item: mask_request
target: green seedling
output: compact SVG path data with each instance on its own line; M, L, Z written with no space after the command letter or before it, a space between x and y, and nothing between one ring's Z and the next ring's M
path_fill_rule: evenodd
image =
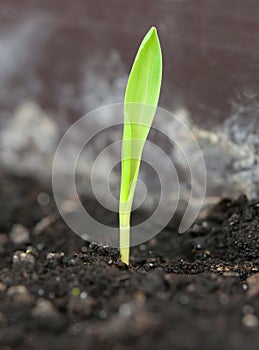
M133 199L140 166L143 149L157 108L161 85L162 75L162 54L156 28L152 27L145 36L140 46L134 61L129 77L126 89L124 103L124 122L122 142L121 169L121 178L120 199L119 214L120 236L120 248L121 260L128 265L129 263L130 241L130 221Z

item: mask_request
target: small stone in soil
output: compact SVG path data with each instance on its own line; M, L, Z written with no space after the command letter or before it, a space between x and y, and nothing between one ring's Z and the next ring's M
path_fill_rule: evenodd
M248 293L249 296L254 296L259 295L259 273L256 273L256 274L249 276L246 280L247 283L249 288Z
M242 318L242 322L245 327L254 329L257 328L258 324L258 319L255 315L251 314L247 314Z
M48 253L46 259L49 260L60 260L64 257L64 253L62 252L58 253Z
M36 318L48 318L55 317L57 313L57 312L51 302L47 300L43 299L39 299L35 307L32 311L32 316Z
M55 331L59 331L64 328L66 324L66 320L58 310L56 310L52 303L48 300L42 299L38 299L36 306L34 308L31 313L33 318L37 321L36 326L41 329L51 330Z
M13 244L18 245L28 243L30 242L30 237L29 232L27 228L20 224L14 224L12 228L10 233L9 234L10 239Z
M34 302L34 298L30 293L25 286L21 285L16 285L18 286L11 286L7 291L7 296L11 299L13 303L17 305L21 305L30 304Z
M35 260L34 256L29 253L21 251L16 251L13 255L12 260L14 265L16 264L25 263L25 264L33 266L35 264Z

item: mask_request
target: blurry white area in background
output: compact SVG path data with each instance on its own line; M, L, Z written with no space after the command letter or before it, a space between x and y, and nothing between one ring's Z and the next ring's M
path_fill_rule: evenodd
M51 166L53 154L58 143L58 126L53 119L48 116L33 102L27 102L18 108L14 114L14 115L0 132L0 158L3 165L16 172L24 174L29 174L35 176L40 176L43 180L45 176L49 178L51 172Z
M83 93L81 98L84 110L91 111L105 105L122 102L122 100L127 81L126 69L123 65L118 52L112 51L108 56L104 62L100 62L100 57L92 57L87 60L83 77L82 89ZM103 70L109 75L105 77L99 72Z
M246 112L242 109L232 116L215 132L200 129L193 125L187 111L183 107L174 113L182 119L193 132L200 146L205 159L208 177L207 202L214 202L223 196L234 197L244 193L250 198L255 198L258 194L259 173L258 152L258 118L253 119L253 124L242 115ZM50 183L52 162L53 158L60 136L59 125L33 102L28 102L19 107L0 133L0 160L2 165L18 173L28 174ZM99 152L112 142L120 137L120 130L109 131L96 139L90 152L78 162L77 174L82 181L80 188L85 190L88 195L87 187L90 187L90 181L92 165ZM177 168L188 173L188 168L179 151L172 144L171 156ZM114 157L119 158L119 154L111 154L109 159L105 162L100 162L97 171L99 175L98 183L102 186L102 176L106 173L105 169L109 168L110 163L114 164ZM65 173L71 162L71 156L73 148L77 141L76 137L66 150L66 154L59 171ZM112 171L110 181L111 191L119 187L119 174ZM189 157L195 157L192 143L187 139L183 139L186 149L189 149ZM182 183L181 187L183 200L188 200L189 185ZM142 172L141 176L144 182L149 179L149 175ZM169 121L157 120L157 124ZM107 118L113 117L107 114ZM95 123L101 123L98 119ZM163 163L160 170L163 171ZM159 145L159 138L156 143ZM78 138L83 136L78 134ZM94 131L95 125L92 125Z

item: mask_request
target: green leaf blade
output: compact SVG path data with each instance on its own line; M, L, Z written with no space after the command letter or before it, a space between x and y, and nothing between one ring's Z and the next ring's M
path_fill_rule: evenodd
M122 143L121 183L120 200L120 240L121 258L127 265L129 261L130 231L130 217L133 199L140 166L141 158L145 142L151 127L157 106L160 94L162 75L162 54L156 28L152 27L144 38L140 46L130 73L126 89L124 103L124 125Z
M152 27L144 38L139 48L131 70L126 89L124 103L136 103L157 106L158 100L159 99L162 76L162 53L156 28Z

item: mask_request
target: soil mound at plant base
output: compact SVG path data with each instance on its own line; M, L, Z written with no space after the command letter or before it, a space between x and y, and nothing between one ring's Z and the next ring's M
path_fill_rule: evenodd
M179 235L176 227L171 226L150 241L132 249L131 266L127 267L119 261L118 250L83 241L67 228L58 215L50 193L36 182L31 179L2 174L0 192L0 349L60 349L64 350L109 348L114 349L188 349L257 350L259 340L259 202L250 202L243 196L235 201L223 200L214 208L206 218L194 224L186 233ZM109 215L94 202L90 204L99 217Z
M240 197L236 202L223 201L219 206L215 208L211 215L211 219L213 219L213 215L219 211L219 217L221 212L225 213L223 221L220 220L221 227L215 230L211 229L204 239L204 246L211 251L211 255L218 258L226 261L230 261L234 263L259 262L259 235L258 231L259 225L259 203L248 203L246 197Z

